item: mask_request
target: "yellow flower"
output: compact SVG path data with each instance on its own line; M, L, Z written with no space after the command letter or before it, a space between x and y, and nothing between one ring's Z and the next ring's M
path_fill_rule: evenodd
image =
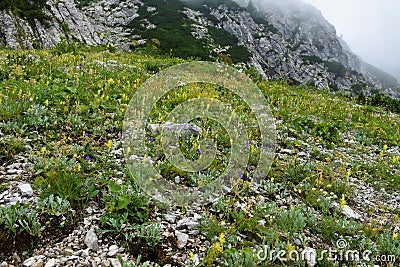
M191 253L190 251L189 256L190 261L192 261L194 257L194 253L192 251Z
M78 164L77 169L79 172L81 170L81 166L82 165Z
M351 175L351 171L349 169L346 174L346 176L348 179Z
M224 233L221 233L218 239L220 243L225 243L226 242L225 235Z
M213 250L220 253L224 250L223 249L220 243L218 242L217 242L213 244Z
M295 246L290 243L287 245L287 251L289 255L290 253L290 252L295 250Z
M290 210L294 210L295 209L294 206L291 205L290 208Z
M346 202L345 197L342 193L342 198L340 200L340 207L343 208L344 208L345 205L347 205L347 200Z
M274 177L271 177L270 181L271 179L271 182L274 182Z
M77 158L77 154L75 152L73 155L73 158Z
M47 98L45 101L45 105L48 106L49 104L49 100Z
M47 151L46 147L42 147L41 152L44 153Z
M109 151L111 151L111 150L113 146L113 141L111 140L109 140L106 145Z
M399 238L398 237L398 233L397 232L393 232L393 239Z
M388 146L386 145L384 145L383 150L386 151L387 151Z

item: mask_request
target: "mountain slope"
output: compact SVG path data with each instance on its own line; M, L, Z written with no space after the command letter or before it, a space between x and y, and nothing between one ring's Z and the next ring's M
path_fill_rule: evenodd
M258 6L242 1L238 3L233 1L192 0L188 1L174 0L163 1L149 0L123 1L119 0L83 1L63 0L59 1L49 0L32 14L25 12L15 12L19 7L8 8L4 6L0 6L0 45L31 48L36 47L49 48L53 47L64 38L68 41L77 41L93 45L113 43L119 48L135 50L146 44L150 44L158 48L161 53L182 57L195 57L205 60L219 58L229 63L250 63L265 77L275 79L286 78L298 84L311 84L321 88L339 91L370 94L379 92L395 98L400 98L400 84L386 74L365 64L342 44L333 26L326 21L317 9L298 0L271 1L267 0Z

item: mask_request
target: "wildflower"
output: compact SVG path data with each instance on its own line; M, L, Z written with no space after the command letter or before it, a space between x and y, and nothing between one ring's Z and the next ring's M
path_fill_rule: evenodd
M340 200L340 207L343 208L345 208L343 207L347 205L347 200L346 202L344 194L342 194L342 198Z
M241 179L245 178L244 177L243 173L240 171L238 171L238 174Z
M50 90L46 89L45 92L48 93L49 91Z
M90 156L88 154L85 158L85 160L89 161L90 160Z
M197 149L197 153L200 154L202 153L202 151L199 147L199 149Z
M349 169L346 174L346 176L348 179L351 175L351 171Z
M398 233L397 232L393 232L392 240L393 239L399 238L398 237Z
M75 152L73 155L73 158L77 158L77 154Z
M225 236L226 235L222 232L218 238L219 242L221 243L225 243L226 241Z
M294 206L291 205L290 208L290 210L294 210L295 209Z
M82 165L78 164L77 169L79 171L81 171L81 166Z
M385 144L383 148L383 151L386 152L388 148L389 147Z
M271 177L270 181L273 182L274 182L274 177Z
M109 140L106 145L109 151L111 151L111 150L113 146L113 141L111 140Z
M154 142L155 141L154 137L150 137L150 142Z
M192 261L194 257L194 253L192 251L191 253L190 251L189 256L190 261Z
M85 137L88 137L89 135L86 131L85 133Z
M223 250L223 249L221 245L221 243L217 242L212 245L214 251L219 252L217 253L221 253Z
M295 246L290 243L287 245L287 251L289 255L290 253L291 252L295 250Z
M49 104L49 100L47 98L45 101L45 105L48 106Z
M45 153L47 151L46 147L42 147L41 150L42 153Z

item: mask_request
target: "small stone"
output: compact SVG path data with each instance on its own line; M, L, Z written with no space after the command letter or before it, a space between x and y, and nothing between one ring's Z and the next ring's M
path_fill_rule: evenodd
M88 256L89 258L89 248L86 249L81 251L81 257L87 258Z
M8 169L7 172L8 176L9 175L19 174L17 173L20 172L20 170L12 169Z
M112 257L116 255L118 251L118 247L117 245L113 245L109 247L109 250L107 254L108 256Z
M177 240L177 244L178 248L182 248L186 246L189 238L189 235L185 233L183 233L177 230L175 230L175 236Z
M12 257L13 262L16 263L17 263L17 264L22 262L19 256L17 255L19 254L14 253Z
M174 179L175 183L178 184L182 181L181 180L180 176L176 176Z
M176 219L176 216L169 214L165 214L164 216L166 221L172 223L174 223Z
M101 263L101 266L104 267L109 267L110 265L110 261L106 259L103 259Z
M45 267L52 267L56 266L57 262L56 263L56 259L52 259L54 258L50 259L49 262L48 260L44 266Z
M65 249L64 250L64 256L68 256L72 255L74 251L71 249L67 248Z
M349 206L345 205L344 205L342 209L343 214L347 217L349 218L360 219L361 217L361 215L352 210Z
M23 185L19 185L18 187L21 194L23 196L31 197L33 194L33 190L30 184L21 184Z
M8 266L7 262L3 261L0 265L0 267L8 267Z
M121 264L119 260L114 258L109 258L110 263L112 267L121 267Z
M289 149L283 149L280 151L284 154L290 154L288 155L294 154L294 151Z
M25 266L29 267L33 265L36 261L36 257L32 257L30 258L29 258L23 262L23 266Z
M3 199L3 197L9 194L9 191L8 190L4 191L4 192L0 194L0 199ZM0 266L1 267L1 264Z
M98 240L97 236L92 228L87 233L84 241L88 248L94 251L97 251L99 248L98 244Z
M35 263L30 267L43 267L44 265L44 260L42 259L40 259L35 262L37 263Z

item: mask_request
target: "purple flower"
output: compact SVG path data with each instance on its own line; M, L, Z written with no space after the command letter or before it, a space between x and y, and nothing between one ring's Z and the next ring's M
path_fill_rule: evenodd
M86 132L85 135L87 137L90 135Z
M293 146L289 146L289 149L293 149Z
M352 118L352 114L348 114L348 117L351 118Z
M49 91L50 90L46 89L45 92L48 93Z
M243 173L240 171L238 171L238 174L241 179L245 178L244 177Z
M155 141L154 137L150 137L150 142L154 142Z
M199 149L197 149L197 153L200 154L202 153L202 151L199 147Z
M84 158L88 161L90 160L90 156L88 155Z
M156 129L155 132L158 133L160 132L159 129Z

